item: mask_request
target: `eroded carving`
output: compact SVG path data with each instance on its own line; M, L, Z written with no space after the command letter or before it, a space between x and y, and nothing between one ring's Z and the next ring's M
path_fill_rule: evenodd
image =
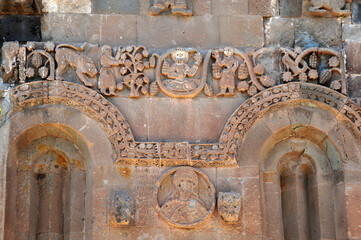
M123 81L117 85L117 89L120 91L124 89L124 85L130 89L130 98L136 98L140 97L140 93L146 96L149 92L149 87L150 79L144 72L145 69L151 68L155 68L155 60L156 54L149 57L149 51L143 46L138 47L133 45L125 48L121 49L121 59L120 66L121 64L120 72L123 77Z
M309 4L310 4L309 10L312 15L319 16L324 16L329 12L332 16L339 17L349 16L351 14L350 7L352 0L310 0Z
M157 183L155 192L156 202L156 208L161 217L172 226L184 228L189 228L197 226L205 222L213 212L215 205L215 190L213 185L205 174L196 169L188 167L181 167L179 168L172 169L164 174L162 178Z
M112 96L116 95L115 91L117 87L117 80L120 80L120 70L119 66L125 61L120 59L121 53L120 48L118 51L115 57L112 56L112 47L108 45L104 45L101 49L102 54L101 59L101 67L102 67L99 73L98 87L101 93L106 96Z
M56 47L56 51L55 58L58 65L56 71L56 80L65 80L62 75L66 72L69 66L74 69L77 76L85 86L92 87L96 85L98 71L95 65L90 57L85 54L80 52L83 52L87 46L87 44L82 45L81 47L77 47L72 45L66 44L61 44Z
M238 193L231 191L233 192L219 192L218 195L218 199L217 203L218 211L223 221L227 222L225 223L233 224L238 221L239 215L241 208L241 195Z
M157 84L163 92L172 97L194 97L200 93L206 84L207 70L207 66L209 59L210 52L207 52L204 63L203 72L199 74L199 70L202 60L202 54L198 50L191 48L186 49L182 48L176 48L178 49L173 49L160 56L157 64L156 75Z
M3 78L3 82L8 82L12 79L14 83L18 78L18 67L17 58L19 50L19 43L17 42L5 42L2 47L2 58L1 71L4 72Z
M134 221L134 201L130 195L126 193L122 192L115 192L114 195L112 203L112 208L113 210L110 223L110 226L115 227L119 227L129 225Z
M346 85L344 73L344 66L341 54L338 52L331 49L313 47L303 50L301 48L297 48L293 51L289 49L281 48L282 55L282 63L286 71L282 75L282 80L285 82L289 82L296 79L300 81L307 82L305 81L321 84L346 94Z
M234 95L235 83L235 76L237 71L237 76L240 81L237 85L238 92L246 92L251 96L267 88L275 85L275 80L269 76L265 75L265 67L260 63L256 63L257 58L262 55L262 49L258 51L247 54L247 53L228 47L218 50L214 50L212 53L212 57L216 60L212 65L213 78L220 79L219 87L220 91L216 96L230 96ZM223 58L219 57L221 52L224 56ZM250 57L252 57L252 62Z
M171 9L172 14L176 15L191 16L192 14L192 10L188 9L187 2L187 0L154 0L153 5L149 8L149 13L154 16L159 14L165 11L169 8Z

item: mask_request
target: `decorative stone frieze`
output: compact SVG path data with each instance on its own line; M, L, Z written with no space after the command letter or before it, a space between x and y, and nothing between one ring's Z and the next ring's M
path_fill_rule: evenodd
M215 207L215 188L206 175L197 169L189 167L180 167L171 169L164 174L158 181L155 188L156 209L162 219L172 226L183 228L192 228L204 223L211 215Z
M112 48L107 45L103 46L98 59L90 58L85 50L87 45L79 47L63 44L56 46L51 43L28 43L24 45L14 42L6 42L2 48L3 52L2 67L4 82L20 84L11 90L12 101L15 105L13 112L40 104L66 104L85 112L88 116L100 122L114 148L116 164L131 164L145 166L177 166L186 165L201 167L237 166L235 154L239 142L248 131L257 115L262 111L276 104L299 99L307 99L323 103L342 112L360 130L360 108L347 99L349 98L331 89L336 89L345 94L346 88L344 61L341 53L331 49L320 48L298 49L293 50L280 48L282 55L280 61L283 67L282 80L290 83L271 87L277 82L265 73L265 68L260 62L264 49L243 52L229 47L224 49L202 52L192 48L171 49L160 56L151 53L144 47L132 46L118 49L115 57L112 56ZM237 84L237 90L246 91L251 97L236 110L226 123L218 143L163 142L139 142L135 140L128 124L118 109L109 102L103 95L107 96L117 94L126 87L130 89L128 97L138 97L149 93L152 97L160 91L171 97L194 97L204 92L206 96L213 96L213 89L221 88L215 92L218 96L233 95ZM75 70L75 75L87 87L61 80L70 66ZM218 84L213 86L211 79L206 80L210 71ZM99 73L96 64L100 59L101 67ZM42 78L45 81L34 81ZM100 93L95 89L100 87ZM240 80L236 85L236 79Z
M144 46L137 46L119 47L115 57L111 56L113 49L108 45L101 46L98 54L92 53L91 58L87 51L90 46L86 43L80 46L61 44L57 46L50 42L42 43L29 42L24 45L14 42L5 42L2 48L3 55L1 68L4 73L3 76L4 82L21 84L30 81L43 79L50 80L65 80L63 76L70 68L74 69L76 76L84 85L100 92L104 96L116 96L127 88L130 98L138 98L142 96L154 96L161 92L168 96L178 98L192 98L200 95L202 91L206 97L218 96L233 96L236 89L241 92L252 96L278 83L267 71L261 60L264 52L269 49L264 48L257 50L248 49L243 51L231 47L203 52L194 48L181 48L171 49L160 55L156 53L151 54ZM305 81L329 87L346 95L347 91L346 87L345 68L342 52L331 49L312 47L304 50L300 48L290 49L282 48L274 50L281 52L281 58L276 60L282 63L283 69L281 73L283 83L294 81ZM209 68L211 68L213 77L209 76ZM99 61L101 66L96 65Z
M304 50L297 48L293 50L282 48L280 50L282 54L282 62L284 69L282 76L283 82L289 82L297 78L298 81L305 82L311 82L320 84L341 92L346 95L346 83L344 66L344 62L341 53L331 49L314 47Z

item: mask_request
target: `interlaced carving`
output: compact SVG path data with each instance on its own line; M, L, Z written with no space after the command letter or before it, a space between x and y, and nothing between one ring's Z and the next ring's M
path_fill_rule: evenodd
M303 82L311 82L330 87L332 89L339 91L344 94L346 94L346 83L344 65L342 55L337 51L330 49L312 47L314 48L309 48L303 51L300 47L293 50L281 48L282 58L282 63L286 71L282 75L282 80L285 82L289 82L297 79Z

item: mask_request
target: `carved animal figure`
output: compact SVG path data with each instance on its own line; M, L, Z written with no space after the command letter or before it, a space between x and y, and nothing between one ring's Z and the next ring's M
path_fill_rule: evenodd
M17 61L17 57L19 49L19 43L17 42L5 42L2 47L2 58L1 71L4 72L3 81L4 82L8 82L8 81L12 76L16 81L17 79Z
M81 47L76 47L71 45L65 44L61 44L56 47L56 51L55 58L57 62L58 66L56 70L56 80L63 80L65 79L61 76L67 71L67 67L70 66L74 69L78 78L82 81L85 86L91 87L95 86L96 82L96 78L98 71L95 65L90 57L84 54L79 52L84 50L87 45L86 44Z
M238 220L241 207L241 196L239 193L233 192L219 192L218 200L217 205L218 203L218 210L220 214L222 219L227 223L231 223L230 224L234 223Z
M351 3L351 0L310 0L310 4L311 6L309 9L310 12L314 14L322 16L326 14L327 11L331 12L332 15L339 16L345 16L350 15L350 11L348 10L342 10L345 6L347 3Z

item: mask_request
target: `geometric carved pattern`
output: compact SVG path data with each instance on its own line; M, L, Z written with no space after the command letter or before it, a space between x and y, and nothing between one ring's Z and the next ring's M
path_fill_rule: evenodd
M227 167L236 166L235 153L236 147L251 127L253 122L261 112L277 104L298 99L306 99L326 104L340 112L350 120L358 130L357 134L361 137L361 108L343 95L326 87L310 83L294 82L266 89L245 101L230 117L224 127L218 143L204 144L191 144L187 142L137 142L134 138L128 123L116 107L98 93L81 85L62 81L39 81L23 84L12 89L11 94L14 105L13 112L19 111L36 105L47 104L62 104L71 106L80 110L90 117L98 121L106 132L116 154L116 164L125 164L147 166L174 166L187 165L197 167L216 167L220 166Z

